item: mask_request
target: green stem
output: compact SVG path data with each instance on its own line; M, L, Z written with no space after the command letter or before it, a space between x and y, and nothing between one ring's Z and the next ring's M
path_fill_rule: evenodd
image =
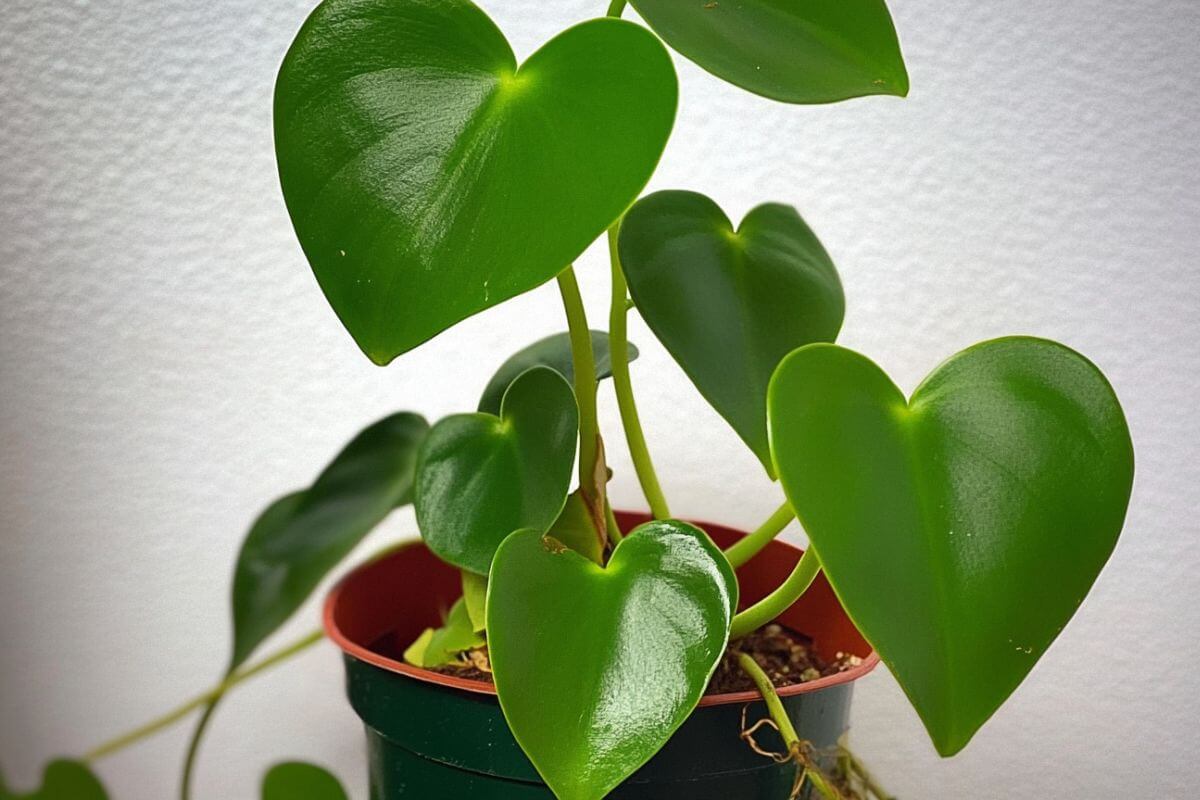
M581 489L588 498L595 501L599 451L599 431L596 399L597 391L594 357L585 309L573 267L568 267L557 278L568 323L574 371L574 387L579 409L579 432L580 442L579 465L579 477Z
M880 786L866 769L860 760L847 748L843 745L842 749L846 756L851 769L863 784L869 794L880 800L895 800L894 796L889 793Z
M740 638L754 631L773 620L785 611L807 590L820 570L820 563L814 548L810 546L782 585L758 602L736 615L733 620L730 633L731 640Z
M797 796L804 780L809 781L821 796L833 800L840 796L819 769L807 765L808 761L801 761L804 746L797 733L789 716L786 712L771 680L752 657L745 653L738 653L738 662L742 669L748 675L763 698L769 713L786 745L789 754L803 765L803 772L792 796Z
M201 741L219 702L230 688L308 649L324 638L324 630L316 630L290 645L285 647L253 666L241 671L234 672L208 694L204 701L205 708L189 741L182 774L180 792L181 800L189 800L191 793L191 786Z
M743 565L756 555L786 527L795 517L795 513L788 502L784 502L759 528L724 551L726 558L735 569Z
M627 4L627 0L612 0L607 11L606 15L610 17L620 17L622 14Z
M288 646L257 664L227 678L217 685L161 716L133 730L107 741L87 752L82 758L88 762L93 762L117 752L170 726L184 718L194 710L208 705L235 686L276 664L301 652L322 639L324 635L322 631L314 631L295 643Z
M605 505L606 517L609 531L609 535L614 545L618 544L624 539L611 504L606 501Z
M185 757L180 786L180 794L181 800L190 800L192 780L197 760L200 743L221 698L217 696L209 702L204 709L190 738Z
M609 325L610 351L613 381L621 419L636 474L653 515L657 519L667 519L671 515L648 449L635 402L629 368L627 332L627 283L620 263L617 246L617 224L607 232L612 271L612 289Z
M738 653L738 662L741 667L751 679L762 696L769 712L789 750L800 745L800 739L770 679L754 659L746 653Z

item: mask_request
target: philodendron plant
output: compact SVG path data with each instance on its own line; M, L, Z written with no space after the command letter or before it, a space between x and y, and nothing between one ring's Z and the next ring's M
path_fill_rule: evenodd
M823 570L844 609L898 680L942 756L958 753L1020 683L1074 613L1112 551L1126 512L1134 467L1130 438L1117 397L1097 367L1064 345L1032 337L996 338L948 357L908 396L868 357L834 344L846 311L842 285L829 254L793 206L765 201L735 225L715 200L689 190L662 191L641 197L671 134L678 96L670 47L722 80L779 102L805 104L908 92L908 77L884 0L631 0L643 23L624 20L625 0L614 0L606 16L570 26L519 64L501 30L470 0L323 0L299 31L281 66L275 92L275 141L283 195L301 246L332 308L367 358L383 366L477 312L555 280L567 327L504 361L472 410L429 424L416 413L398 412L361 432L311 485L272 503L254 524L238 557L233 586L234 643L224 682L176 713L88 754L95 759L198 708L205 709L186 761L183 795L187 799L197 744L216 703L229 688L320 639L316 633L248 667L250 658L369 531L397 508L411 503L426 547L462 573L463 596L439 627L406 644L409 663L434 670L469 652L485 652L510 730L546 783L563 800L600 799L650 759L694 710L729 644L776 619ZM674 517L654 471L635 405L626 325L635 310L787 498L759 529L724 552L699 527ZM611 475L596 412L599 381L611 377L633 466L654 520L621 535L606 488ZM790 577L761 601L739 612L736 568L754 556L795 517L812 543ZM607 235L612 290L607 333L589 329L572 264L594 240ZM264 797L343 798L337 783L315 767L288 763L269 773ZM38 798L62 797L63 781L82 781L94 798L104 794L81 762L56 762ZM839 790L814 773L813 787L831 797ZM751 678L771 697L751 659Z

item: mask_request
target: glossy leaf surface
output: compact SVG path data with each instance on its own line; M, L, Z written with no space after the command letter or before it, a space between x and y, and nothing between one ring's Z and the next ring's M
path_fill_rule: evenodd
M435 424L420 452L417 470L415 507L420 531L430 549L448 563L481 574L487 574L496 548L514 530L531 528L544 533L559 515L566 499L573 470L578 429L578 412L573 392L563 377L548 367L535 367L518 376L505 394L500 416L480 413L452 415Z
M773 476L766 426L766 394L771 375L784 356L802 345L835 339L841 326L845 307L841 284L833 264L820 242L792 207L767 203L752 210L737 229L711 199L690 191L662 191L641 199L627 215L620 228L619 253L632 296L642 317L714 408L728 421Z
M235 569L232 598L234 625L234 643L231 670L244 663L256 647L298 609L320 582L353 548L396 507L412 501L417 452L430 427L420 415L400 412L379 421L357 435L306 490L287 495L271 504L253 525L242 546Z
M612 19L586 21L556 36L519 67L506 39L482 10L466 0L325 0L306 21L283 62L275 92L275 139L282 189L298 238L328 300L365 354L381 365L468 316L538 286L563 270L632 203L653 172L673 125L678 87L669 55L655 36L635 23Z
M827 103L868 95L907 95L909 82L892 19L883 0L644 0L630 0L641 16L670 46L716 76L755 93L781 101L793 103Z
M1124 519L1132 482L1133 458L1128 430L1117 397L1095 365L1060 344L1033 338L1005 338L982 343L957 354L934 371L908 400L877 366L857 353L827 344L800 349L781 364L769 391L772 444L783 488L818 552L829 580L849 614L901 683L943 756L957 752L1015 689L1077 609L1113 549Z
M616 547L606 568L533 531L520 531L507 538L497 553L490 581L488 601L489 650L502 709L519 744L560 800L597 800L630 775L661 747L697 704L724 650L737 596L736 579L721 553L703 532L683 522L669 520L647 523L634 530Z
M574 368L569 333L565 332L546 337L519 351L503 363L489 382L480 399L478 410L482 412L498 414L504 393L513 380L523 372L533 366L547 366L560 373L571 384L574 379ZM595 363L596 380L601 380L611 376L611 360L609 350L609 338L607 332L592 330L590 334ZM633 361L638 355L637 347L629 343L629 360Z
M279 764L271 768L264 778L262 789L262 800L347 800L347 795L337 778L322 768L302 762L289 762Z
M465 600L461 597L451 608L442 627L435 629L426 629L417 640L404 652L404 660L417 667L430 668L441 666L454 660L458 653L484 645L485 641L475 630Z
M109 796L100 781L84 763L66 759L59 759L49 763L44 771L42 784L40 788L30 793L16 793L8 787L0 776L0 800L108 800Z

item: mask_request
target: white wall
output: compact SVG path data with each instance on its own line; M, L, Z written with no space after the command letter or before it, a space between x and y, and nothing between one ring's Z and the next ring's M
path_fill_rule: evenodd
M15 782L33 781L46 757L80 751L165 709L215 679L227 655L228 579L236 547L250 518L272 497L305 483L351 433L393 409L417 409L433 417L470 407L494 363L535 336L563 328L557 296L549 286L474 319L383 370L362 358L325 304L294 241L275 180L269 102L276 65L312 0L3 0L0 18L0 760ZM711 194L737 217L763 199L795 202L822 237L841 268L850 302L843 343L872 355L909 389L944 357L979 339L1015 332L1056 337L1089 355L1109 374L1125 404L1138 452L1138 473L1126 534L1091 597L1024 686L958 759L939 761L893 680L882 669L859 686L853 740L887 786L905 798L1179 798L1195 795L1200 658L1197 379L1200 362L1198 55L1199 6L1191 0L1063 0L1053 3L892 0L914 85L912 96L814 108L779 106L723 85L680 59L682 114L654 187L689 187ZM282 757L307 757L332 766L365 798L359 725L342 698L338 657L326 646L235 696L217 717L200 769L199 798L253 798L262 767ZM634 370L650 441L676 510L712 520L751 526L776 506L780 493L637 321L631 333L645 354ZM118 800L172 797L185 733L180 728L99 764ZM490 0L487 5L523 55L569 23L602 12L603 0ZM640 503L610 398L604 398L618 501ZM596 247L581 262L581 277L594 319L603 325L607 270ZM365 543L368 549L414 528L404 513ZM315 625L313 606L283 636Z

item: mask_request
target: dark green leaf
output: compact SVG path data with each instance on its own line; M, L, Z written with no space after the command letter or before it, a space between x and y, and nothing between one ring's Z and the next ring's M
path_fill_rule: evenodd
M559 800L598 800L655 754L697 705L724 650L737 598L737 582L727 560L702 531L677 520L649 522L630 533L615 549L607 567L600 566L536 531L520 531L507 538L496 554L489 585L488 610L489 651L502 709L515 737Z
M425 420L417 414L397 413L374 424L354 438L307 490L288 495L271 504L253 525L239 553L233 585L234 647L230 670L244 663L256 647L298 609L329 571L396 507L412 501L416 454L429 429Z
M906 95L910 85L892 19L883 0L664 0L630 0L639 13L669 45L711 73L745 89L770 98L792 103L827 103L868 95Z
M448 563L481 574L488 572L495 549L514 529L533 528L543 533L555 521L564 504L570 485L578 431L578 412L573 391L562 376L548 367L533 367L513 381L503 399L500 417L484 413L458 414L439 421L429 433L418 459L415 506L420 531L430 549Z
M453 661L460 652L483 646L485 640L475 631L464 599L460 598L451 608L442 627L435 629L426 629L414 644L408 648L404 654L405 661L417 667L428 668L438 667Z
M108 795L103 786L86 764L73 760L59 759L49 763L44 772L42 787L29 794L12 793L0 776L0 800L108 800Z
M943 756L958 752L1015 689L1077 609L1113 549L1125 515L1133 474L1133 452L1126 423L1113 389L1093 364L1060 344L1033 338L1005 338L982 343L959 353L934 371L908 399L875 364L854 352L830 345L805 346L784 360L770 386L769 411L773 451L782 484L846 610L901 683Z
M271 768L264 778L262 789L262 800L347 800L347 795L337 778L323 769L314 765L298 762L280 763Z
M736 230L715 202L695 192L663 191L642 198L627 215L620 228L619 253L632 296L644 319L706 398L756 454L773 477L767 436L766 397L770 377L783 357L801 345L836 339L844 315L844 297L837 271L820 242L792 207L778 204L761 205L751 211Z
M275 93L275 141L283 193L301 245L331 305L365 353L381 365L467 317L544 283L564 269L632 203L654 170L673 125L678 88L669 55L657 38L635 23L612 19L586 21L556 36L519 67L505 37L479 8L465 0L325 0L303 26L282 64Z
M516 353L503 363L489 382L482 395L478 407L479 411L494 414L499 414L501 400L510 383L523 372L531 367L540 365L549 367L560 373L571 384L574 380L574 367L569 333L563 332L542 339ZM595 359L596 380L601 380L611 376L611 360L608 334L600 331L591 331L591 341ZM629 343L629 361L635 360L638 355L637 347Z

